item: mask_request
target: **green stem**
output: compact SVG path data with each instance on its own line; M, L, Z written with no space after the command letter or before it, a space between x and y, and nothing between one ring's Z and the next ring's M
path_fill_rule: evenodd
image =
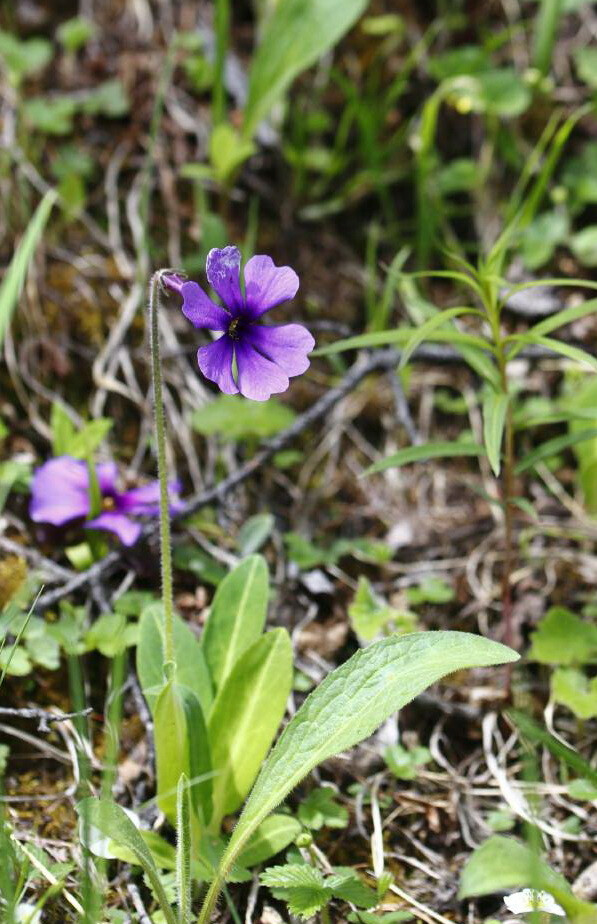
M167 474L165 423L159 341L159 326L158 322L160 271L151 277L149 296L150 348L154 401L154 416L160 496L159 510L162 599L164 614L164 652L166 665L175 663L173 631L173 604L172 565L169 504Z
M504 458L502 470L501 492L504 515L504 563L502 575L502 598L503 642L511 648L513 639L511 583L511 575L514 563L513 540L513 521L514 509L512 503L514 492L514 431L511 405L507 406L504 432ZM501 332L499 297L494 285L490 282L483 285L483 291L485 304L494 342L501 389L505 395L509 395L505 342Z

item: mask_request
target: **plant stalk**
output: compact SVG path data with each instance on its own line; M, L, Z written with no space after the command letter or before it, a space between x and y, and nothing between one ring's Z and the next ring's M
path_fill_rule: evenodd
M505 645L512 647L513 638L511 576L514 563L513 538L513 521L514 509L512 503L514 492L514 432L511 406L508 403L504 429L504 457L502 470L501 489L504 518L504 560L501 591L502 601L503 641ZM500 310L496 292L493 285L485 286L486 307L496 349L496 357L502 393L509 395L507 368L507 359L500 327Z
M173 629L173 596L170 522L166 454L165 422L159 340L159 291L161 274L158 270L151 278L149 293L149 314L151 365L154 402L154 417L159 485L160 560L161 564L162 599L164 614L164 649L165 663L175 664Z

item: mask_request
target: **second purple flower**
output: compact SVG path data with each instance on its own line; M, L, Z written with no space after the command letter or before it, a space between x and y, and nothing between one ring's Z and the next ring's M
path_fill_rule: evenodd
M183 297L182 311L196 328L222 332L219 338L198 350L197 359L202 373L226 394L240 394L253 400L265 401L273 394L285 391L289 386L289 378L303 373L310 365L308 355L316 343L307 328L299 324L267 326L257 323L267 311L294 297L299 287L298 275L289 266L277 267L269 256L255 255L244 267L244 294L241 288L240 277L241 254L237 247L230 246L222 249L212 249L207 256L206 271L208 282L223 302L221 306L212 301L197 283L183 280L174 274L164 274L163 284Z
M85 462L66 455L50 459L35 471L31 491L30 516L33 521L61 526L89 515L91 504L88 466ZM132 546L140 536L142 527L138 517L157 517L159 510L159 482L155 481L126 491L120 491L117 486L118 470L113 461L96 465L96 472L103 508L99 515L85 523L85 527L113 532L125 546ZM178 498L180 485L174 481L169 487L171 513L181 508L181 503Z

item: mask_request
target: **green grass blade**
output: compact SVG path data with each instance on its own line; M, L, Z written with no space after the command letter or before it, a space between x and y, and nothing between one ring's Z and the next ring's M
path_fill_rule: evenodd
M467 314L471 314L483 317L482 313L476 309L465 307L457 307L442 311L430 318L414 332L411 338L404 346L400 360L399 368L403 368L419 345L429 338L432 333L452 319ZM462 333L457 330L456 333Z
M597 429L594 428L575 433L565 435L551 439L542 444L524 457L518 464L515 469L515 474L520 474L530 469L538 463L556 455L565 450L577 444L597 437Z
M472 443L436 442L422 445L408 447L376 463L365 470L363 477L392 468L419 461L425 461L437 458L447 458L485 455L485 447Z
M415 332L415 328L401 328L391 331L379 331L362 334L343 339L314 351L311 355L316 356L332 355L350 350L370 348L392 345L400 347L402 345L407 344ZM431 332L427 339L432 342L468 345L483 350L493 352L493 346L482 337L454 331L436 331Z
M519 730L524 738L544 746L556 757L564 762L583 778L597 786L597 770L592 767L590 763L583 758L574 750L555 737L546 729L542 727L524 712L514 709L506 710L506 715Z
M594 356L579 348L561 341L542 336L534 336L530 332L520 335L514 335L510 337L510 342L515 342L523 346L531 344L542 346L557 354L589 367L592 371L597 372L597 360ZM508 353L507 360L511 360L516 353L513 350Z
M3 342L13 314L22 291L28 269L49 217L52 207L57 197L55 190L49 190L40 202L14 254L0 286L0 347Z

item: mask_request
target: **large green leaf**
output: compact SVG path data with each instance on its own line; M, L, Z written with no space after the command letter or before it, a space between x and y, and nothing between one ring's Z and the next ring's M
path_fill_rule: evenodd
M367 468L363 474L370 475L390 468L397 467L417 461L424 461L435 458L450 458L460 456L482 456L485 452L484 448L478 444L461 442L436 442L407 447Z
M177 924L177 918L169 903L151 853L138 830L122 808L110 800L87 798L78 803L77 809L83 824L87 824L97 829L107 837L131 851L136 857L147 876L166 920L167 924Z
M28 269L49 217L53 205L57 197L55 191L49 190L42 199L33 215L5 273L0 288L0 346L1 346L22 290Z
M496 477L499 476L501 465L501 449L504 429L509 400L508 394L491 392L483 403L483 428L484 442L489 462Z
M417 633L385 639L357 652L344 664L331 673L307 699L292 719L264 764L221 862L218 877L212 885L199 920L200 924L206 924L228 869L261 822L315 766L336 754L347 750L371 734L387 718L429 686L447 674L469 667L493 665L518 660L518 655L509 648L480 636L449 631Z
M209 733L214 771L213 792L214 813L211 826L218 830L221 817L237 809L247 794L271 745L284 713L286 702L292 686L292 647L287 631L279 628L265 634L246 650L227 676L215 700L209 723Z
M153 603L143 609L139 627L139 637L137 649L137 672L143 693L152 712L156 699L164 684L163 608L161 603ZM199 642L187 625L176 615L174 621L174 641L177 683L188 688L195 693L205 716L209 714L213 700L212 685L207 665Z
M367 0L285 0L277 3L264 31L260 44L254 56L250 72L248 98L245 110L243 130L245 137L251 138L259 122L269 111L297 75L310 66L337 43L363 12L367 5Z
M230 572L218 586L202 638L202 649L216 690L220 687L244 651L259 638L265 625L268 597L268 574L266 562L261 555L253 555L244 560Z
M158 696L154 708L154 737L156 753L157 802L160 809L173 824L177 819L177 790L180 778L185 775L188 780L195 814L206 825L212 817L212 767L207 729L199 702L192 690L168 681Z

